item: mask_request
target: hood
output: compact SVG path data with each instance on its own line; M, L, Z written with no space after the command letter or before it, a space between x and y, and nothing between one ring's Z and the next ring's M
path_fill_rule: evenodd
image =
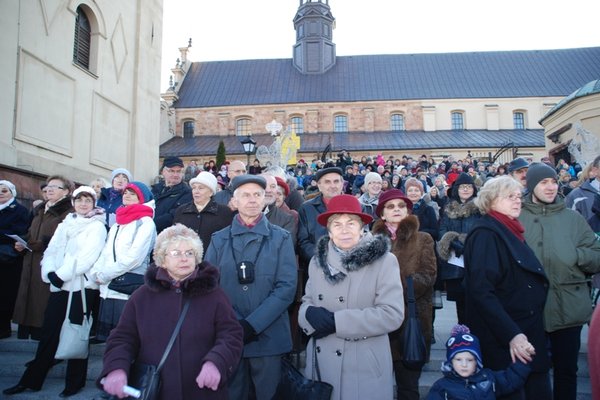
M472 199L465 203L461 203L455 200L451 200L446 206L444 212L448 218L453 219L467 218L473 215L480 214L480 211L472 200Z

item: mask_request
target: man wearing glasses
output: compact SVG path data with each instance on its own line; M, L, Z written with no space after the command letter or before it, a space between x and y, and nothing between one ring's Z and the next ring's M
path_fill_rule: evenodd
M184 170L184 165L182 160L177 157L168 157L164 159L161 173L165 181L152 186L152 191L155 201L155 209L154 220L158 234L164 229L172 225L176 209L183 204L191 202L192 198L191 189L183 182Z

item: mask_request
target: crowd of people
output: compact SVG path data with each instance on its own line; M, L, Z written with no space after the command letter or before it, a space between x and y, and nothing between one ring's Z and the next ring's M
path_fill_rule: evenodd
M218 167L214 162L185 164L179 157L165 157L156 183L149 187L124 168L113 169L110 183L101 178L78 188L66 176L50 176L43 187L44 199L30 212L18 203L15 185L0 180L0 228L2 233L22 236L22 242L5 235L0 239L0 262L6 272L2 290L0 339L12 336L11 322L18 325L17 338L39 340L37 352L17 384L2 391L6 395L40 390L55 358L63 318L80 325L86 311L94 317L91 343L106 343L103 370L96 383L109 394L123 399L133 363L158 364L166 348L171 351L162 371L161 399L273 399L281 377L281 358L306 349L306 377L312 377L317 356L322 379L333 386L332 399L419 399L420 368L402 362L408 308L407 279L414 288L418 321L428 350L435 339L433 325L443 290L456 305L458 324L447 343L448 357L442 368L445 378L434 386L429 398L448 398L490 381L485 393L472 391L473 398L532 399L576 399L577 364L582 326L590 321L600 282L600 155L583 169L576 164L517 158L501 166L466 157L461 160L384 156L353 158L344 150L333 160L298 163L286 169L235 160ZM79 393L87 380L87 359L68 360L63 398ZM173 349L167 344L173 331L181 323ZM71 309L66 310L69 293L74 293ZM78 295L85 290L86 308Z

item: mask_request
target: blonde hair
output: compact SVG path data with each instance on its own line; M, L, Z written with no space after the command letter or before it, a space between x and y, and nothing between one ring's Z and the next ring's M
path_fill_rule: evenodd
M511 175L502 175L504 176L495 177L487 180L473 201L482 214L487 214L491 209L493 202L499 197L510 192L519 191L522 189L521 185Z
M157 236L155 246L153 252L154 261L157 266L163 267L167 249L172 244L177 244L183 242L190 243L195 253L195 260L197 265L202 261L203 255L203 245L197 233L193 230L179 223L174 225L165 229Z

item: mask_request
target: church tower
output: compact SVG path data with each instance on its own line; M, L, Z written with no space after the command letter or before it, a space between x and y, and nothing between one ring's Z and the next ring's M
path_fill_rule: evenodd
M335 27L335 19L332 14L329 5L329 0L300 0L300 4L296 15L293 20L296 33L296 43L293 47L293 62L295 67L303 74L321 74L325 72L335 65L336 60L335 45L332 41L332 32Z

